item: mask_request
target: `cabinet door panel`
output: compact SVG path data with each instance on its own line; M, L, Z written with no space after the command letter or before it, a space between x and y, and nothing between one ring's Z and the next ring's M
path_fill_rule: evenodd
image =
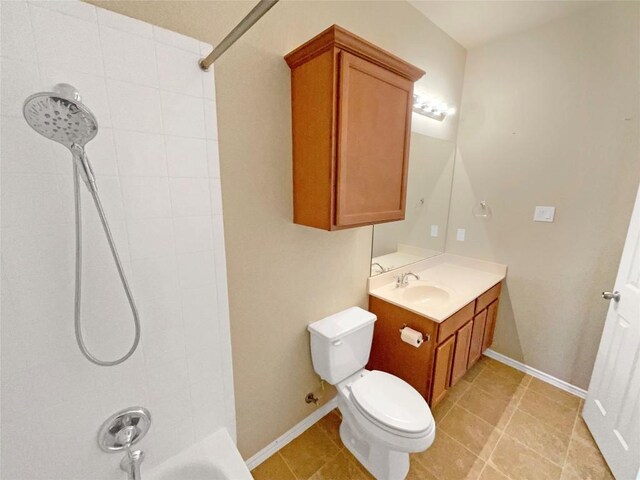
M473 327L469 352L469 358L467 368L470 368L480 357L482 353L482 347L487 315L487 310L485 309L473 318Z
M374 64L345 52L340 52L340 67L338 128L336 226L345 226L403 219L404 217L413 85L411 81Z
M455 336L450 338L442 344L436 348L433 379L433 386L430 405L432 408L444 397L449 386L455 339Z
M391 304L370 295L369 300L369 311L377 315L378 319L375 324L371 353L367 366L368 370L381 370L392 374L402 379L414 387L427 400L431 386L431 373L433 365L434 343L436 324L414 313ZM405 324L429 336L431 340L424 342L418 349L401 341L399 331Z
M456 337L452 370L451 381L451 386L455 385L466 372L469 355L469 350L473 325L473 320L464 326L457 332Z
M499 300L496 300L487 307L487 318L484 332L484 336L482 344L482 349L483 351L490 347L493 341L494 334L497 317Z

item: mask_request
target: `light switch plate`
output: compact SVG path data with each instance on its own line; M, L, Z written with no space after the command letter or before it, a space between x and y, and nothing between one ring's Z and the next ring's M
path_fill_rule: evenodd
M458 228L457 231L456 237L457 241L465 241L465 238L466 230L462 228Z
M539 222L553 222L555 214L555 207L551 206L536 206L534 214L534 221Z
M431 225L431 228L430 233L431 237L438 237L438 225Z

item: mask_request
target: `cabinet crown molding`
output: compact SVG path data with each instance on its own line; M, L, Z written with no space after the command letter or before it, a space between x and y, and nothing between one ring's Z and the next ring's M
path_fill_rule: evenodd
M332 48L337 48L350 53L387 69L413 82L425 75L425 71L380 48L339 26L334 24L285 56L285 60L291 69L300 65Z

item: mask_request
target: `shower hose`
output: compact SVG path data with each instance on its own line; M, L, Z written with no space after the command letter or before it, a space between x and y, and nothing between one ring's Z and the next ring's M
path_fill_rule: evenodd
M76 161L73 165L75 208L75 240L76 244L75 273L75 298L74 321L76 340L83 355L91 362L100 366L113 366L122 363L132 356L140 341L140 324L138 312L110 230L97 190L87 185L97 210L108 241L111 253L113 258L133 316L133 320L135 328L135 336L132 346L125 355L115 360L107 361L98 359L88 350L82 334L81 315L82 283L82 225L80 183L80 174Z

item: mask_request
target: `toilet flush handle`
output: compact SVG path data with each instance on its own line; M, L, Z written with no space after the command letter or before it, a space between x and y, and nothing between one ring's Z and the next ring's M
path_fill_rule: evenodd
M332 342L332 345L335 346L339 346L343 344L343 341L341 340L336 340Z

